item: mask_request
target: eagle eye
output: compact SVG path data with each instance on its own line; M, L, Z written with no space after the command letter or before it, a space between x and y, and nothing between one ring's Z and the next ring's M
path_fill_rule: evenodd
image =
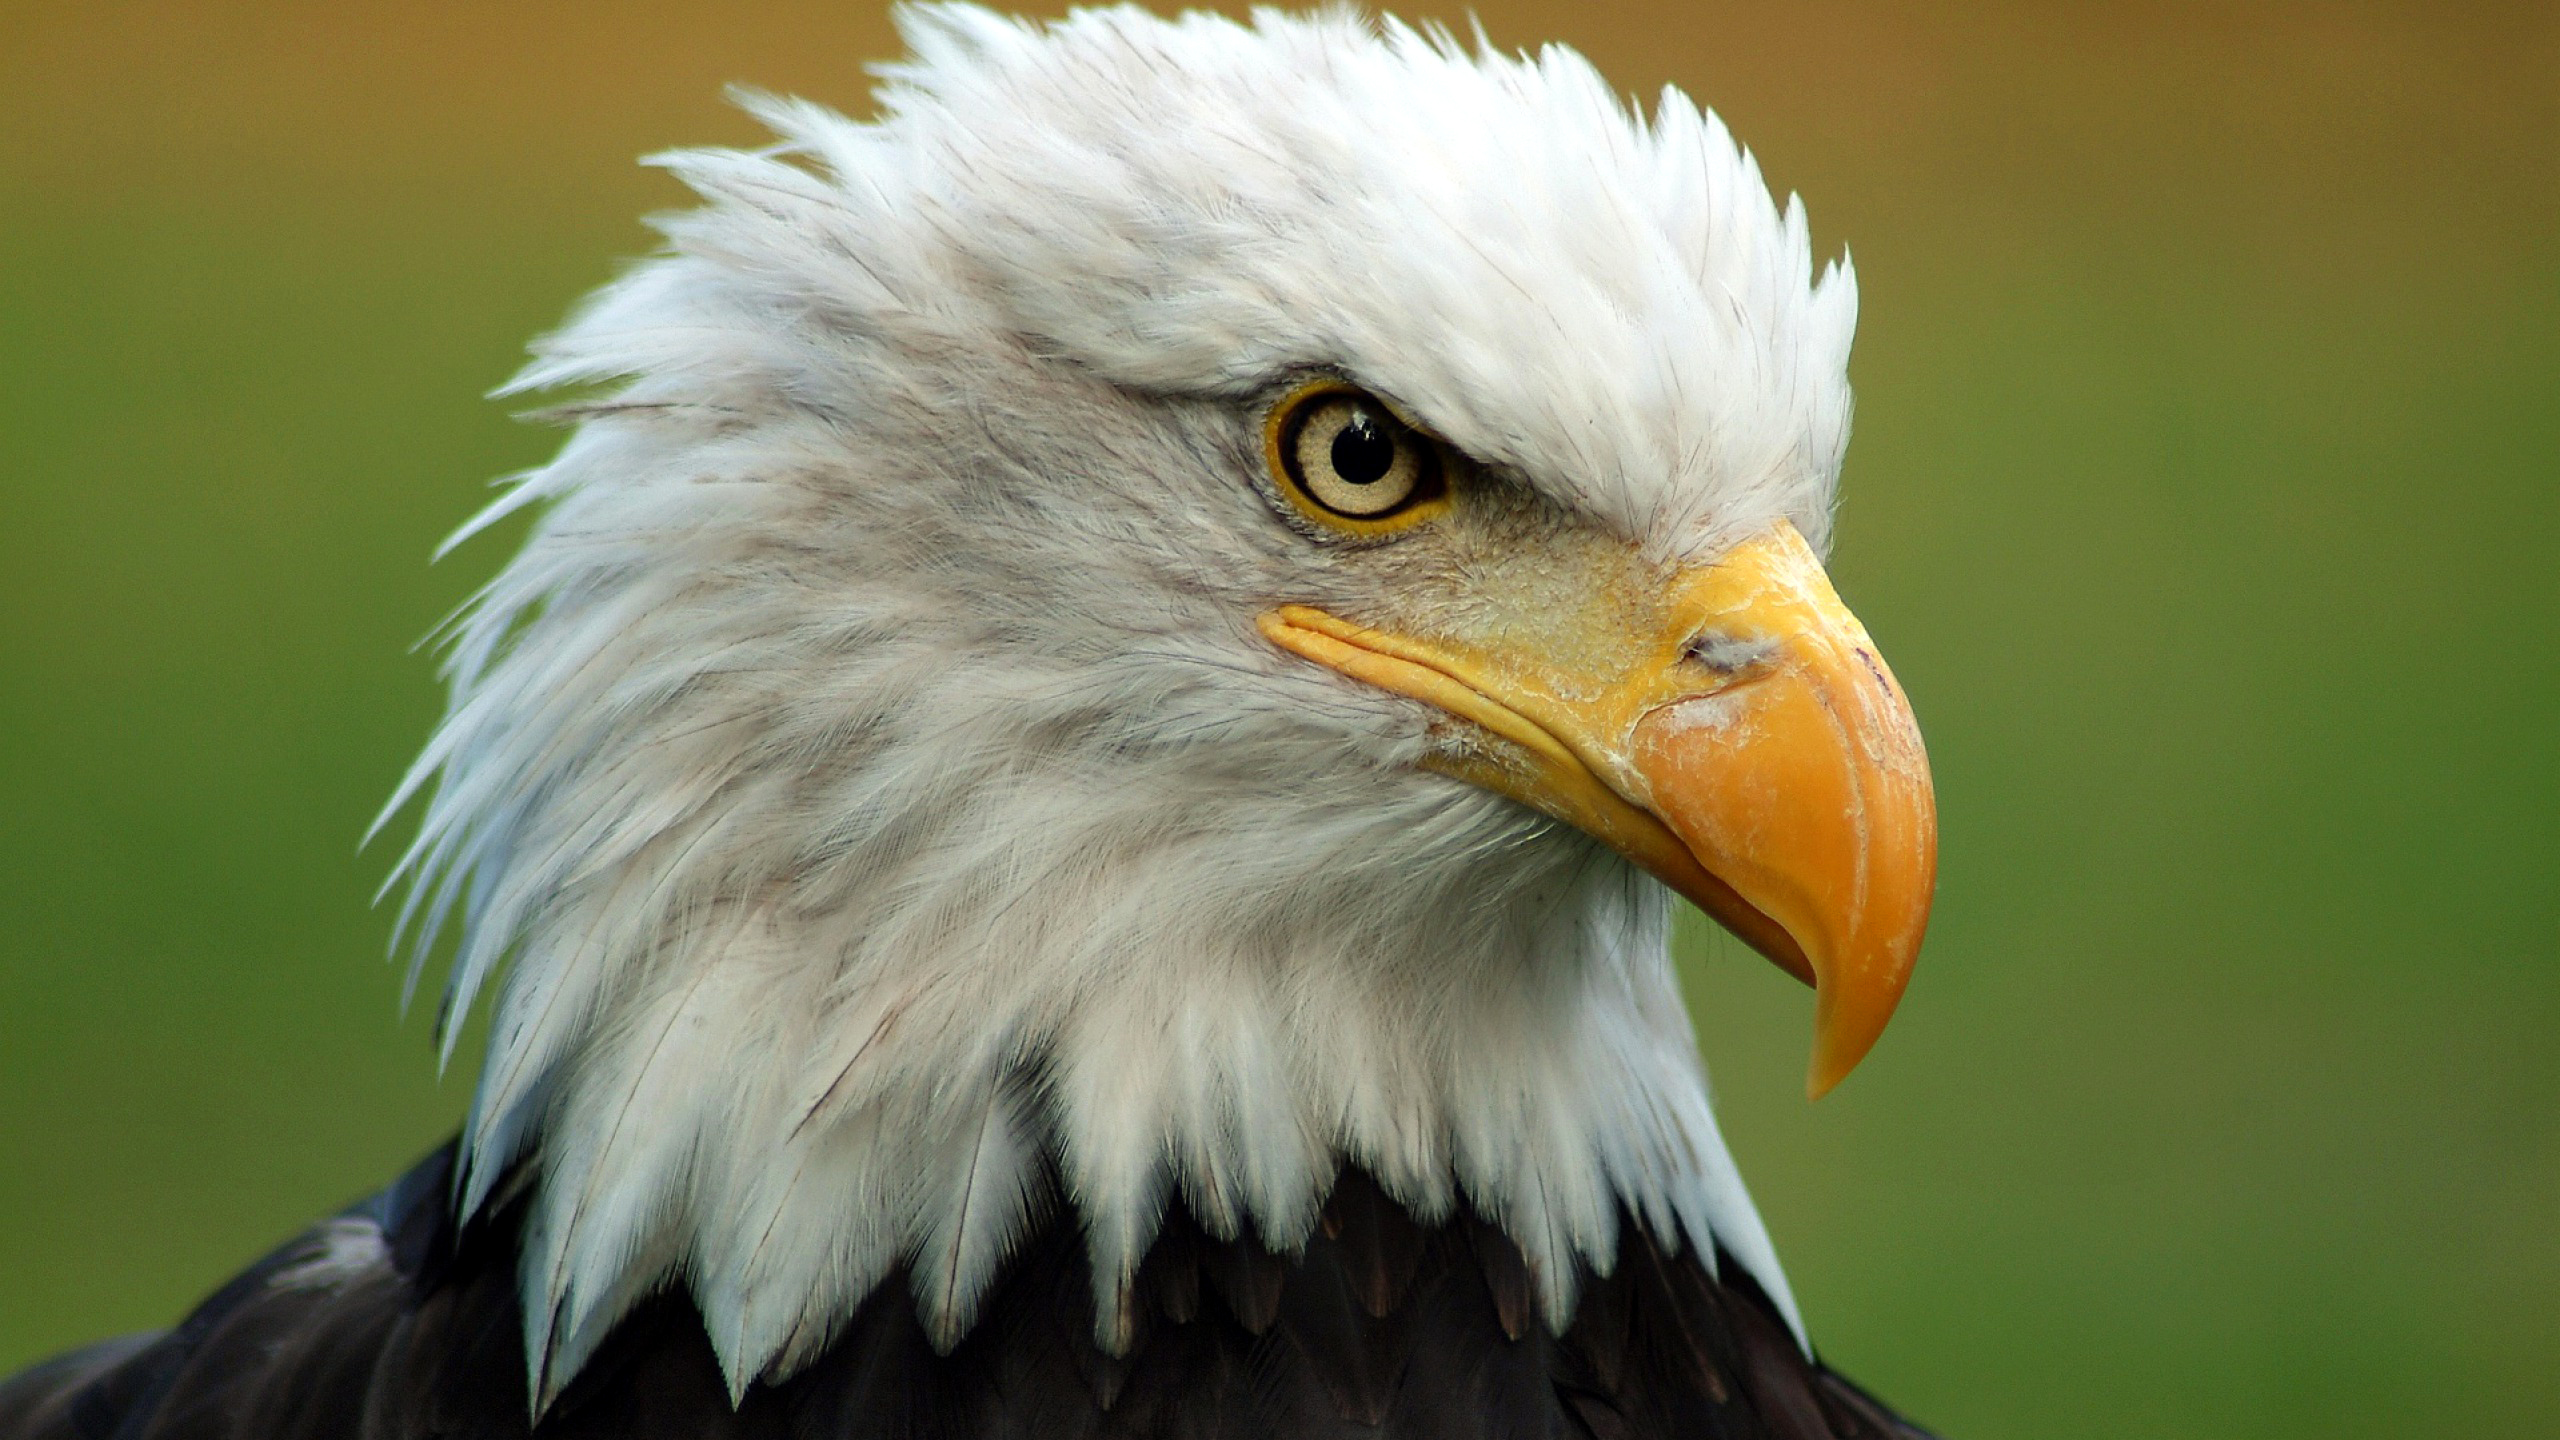
M1447 460L1439 443L1404 421L1374 395L1330 379L1301 387L1273 407L1266 425L1266 452L1276 482L1300 513L1332 528L1362 535L1385 534L1434 515L1447 500Z

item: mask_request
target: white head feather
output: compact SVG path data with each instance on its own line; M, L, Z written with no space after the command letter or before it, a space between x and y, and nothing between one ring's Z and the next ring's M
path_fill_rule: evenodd
M1785 515L1820 546L1846 432L1854 285L1844 267L1814 275L1801 208L1777 209L1748 156L1676 91L1641 120L1570 50L1512 59L1347 14L1165 21L1124 7L1041 27L939 5L900 14L913 58L885 70L877 122L756 99L780 145L663 158L706 203L661 223L671 247L590 301L512 388L611 382L559 455L470 525L543 504L532 538L453 627L450 711L394 803L433 790L405 872L428 939L458 904L462 935L447 1024L503 969L494 1030L468 1133L467 1206L521 1160L538 1176L523 1266L537 1388L555 1392L633 1301L671 1282L691 1288L734 1387L791 1370L901 1265L937 1338L959 1336L1008 1248L1045 1206L1069 1205L1089 1236L1104 1341L1171 1193L1219 1234L1302 1242L1339 1165L1356 1162L1425 1217L1469 1199L1523 1245L1551 1322L1568 1315L1577 1264L1609 1267L1621 1203L1669 1245L1724 1246L1794 1317L1784 1280L1716 1129L1667 954L1668 893L1578 833L1409 763L1429 746L1427 710L1272 650L1252 618L1288 600L1373 612L1430 603L1428 548L1325 546L1288 523L1262 482L1260 408L1310 371L1353 376L1522 489L1547 533L1600 533L1659 558L1701 558Z

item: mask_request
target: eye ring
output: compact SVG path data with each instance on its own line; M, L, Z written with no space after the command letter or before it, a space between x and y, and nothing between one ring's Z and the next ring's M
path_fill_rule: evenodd
M1397 533L1441 513L1449 504L1449 456L1437 441L1411 425L1373 394L1345 382L1326 378L1299 387L1272 406L1265 423L1265 458L1275 484L1303 516L1328 528L1365 538Z

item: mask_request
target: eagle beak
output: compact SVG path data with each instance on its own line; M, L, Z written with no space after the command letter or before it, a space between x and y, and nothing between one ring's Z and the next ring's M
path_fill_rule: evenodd
M1656 876L1816 992L1816 1033L1807 1090L1824 1095L1868 1053L1896 1008L1922 940L1934 888L1936 828L1933 788L1919 731L1904 694L1794 526L1784 522L1712 564L1680 571L1649 595L1615 596L1556 626L1486 623L1484 635L1421 638L1361 627L1311 607L1288 605L1261 616L1260 629L1275 644L1354 679L1431 703L1466 722L1428 765L1506 795L1592 834Z

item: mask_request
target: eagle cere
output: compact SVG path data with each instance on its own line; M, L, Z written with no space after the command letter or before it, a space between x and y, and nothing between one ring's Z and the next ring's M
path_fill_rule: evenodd
M498 1307L520 1339L486 1434L604 1424L637 1381L597 1359L616 1345L706 1346L720 1402L683 1433L729 1434L915 1331L909 1384L977 1398L847 1433L981 1433L1066 1402L1024 1387L1083 1385L1093 1434L1192 1432L1136 1419L1130 1387L1262 1434L1316 1433L1273 1395L1216 1388L1286 1350L1328 1377L1304 1304L1351 1234L1400 1236L1348 1282L1375 1324L1416 1323L1422 1289L1484 1296L1455 1373L1547 1376L1501 1398L1350 1346L1360 1383L1307 1386L1391 1433L1475 1433L1548 1411L1590 1431L1600 1395L1625 1433L1917 1434L1812 1360L1787 1283L1717 1129L1667 952L1675 892L1816 987L1815 1090L1837 1083L1890 1018L1925 928L1934 859L1934 802L1908 704L1820 568L1847 429L1855 290L1717 121L1674 90L1639 118L1570 50L1518 57L1346 13L1165 20L1125 7L1038 25L940 4L900 11L909 58L884 68L874 121L750 94L774 146L660 156L701 204L658 222L668 243L546 338L508 393L560 392L568 443L455 537L531 507L531 537L446 634L450 709L390 807L424 806L400 870L416 956L458 934L443 1041L492 993L492 1037L459 1148L254 1270L172 1337L69 1357L0 1389L0 1436L67 1434L75 1398L226 1325L309 1326L327 1305ZM1648 1274L1682 1300L1632 1301L1620 1348L1720 1325L1688 1379L1588 1359L1596 1311ZM1031 1276L1055 1273L1044 1314L1072 1296L1081 1381L1004 1359ZM445 1403L416 1324L365 1352L367 1412ZM1218 1309L1164 1280L1180 1254L1277 1265ZM277 1360L250 1387L317 1415L346 1396Z

